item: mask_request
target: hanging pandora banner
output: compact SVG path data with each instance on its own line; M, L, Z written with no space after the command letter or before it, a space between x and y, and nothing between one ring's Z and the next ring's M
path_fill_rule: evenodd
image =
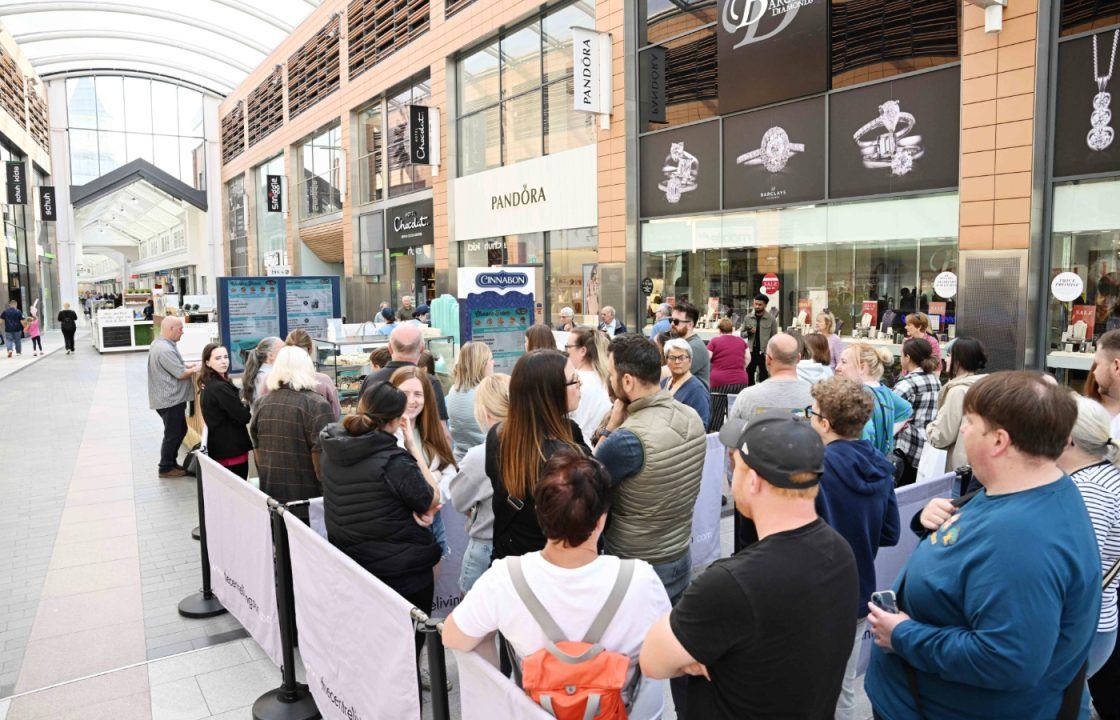
M828 0L719 0L716 26L718 45L718 89L720 114L726 114L825 91L828 87L829 67Z
M572 27L572 45L574 76L574 90L573 94L574 110L599 114L610 114L611 100L611 39L609 34L580 27Z
M1114 117L1113 112L1120 108L1120 102L1115 101L1120 84L1115 75L1117 50L1120 45L1120 29L1113 29L1061 43L1058 50L1057 91L1055 111L1054 161L1053 173L1056 178L1120 171L1120 142L1116 138L1119 117Z

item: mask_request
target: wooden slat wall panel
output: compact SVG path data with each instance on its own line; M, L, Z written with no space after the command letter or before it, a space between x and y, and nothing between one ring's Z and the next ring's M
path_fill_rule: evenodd
M221 141L222 161L224 165L245 151L245 119L244 104L239 102L237 106L224 117L221 122Z
M265 138L283 124L283 68L277 67L271 75L251 92L247 99L248 117L248 143L251 148Z
M1063 0L1061 7L1060 25L1062 34L1070 34L1108 26L1120 21L1120 0Z
M832 72L834 76L868 65L920 57L959 57L959 2L955 0L833 0L831 8Z
M293 119L311 107L320 100L338 89L340 81L340 63L339 50L340 18L336 15L323 28L288 59L288 105L289 119Z
M29 130L32 136L41 147L49 152L49 127L48 106L45 97L40 96L33 86L29 82L28 89L28 102Z
M0 47L0 107L22 127L27 129L25 84L24 77L15 59Z
M445 17L449 18L458 12L473 4L476 0L447 0L445 7Z
M300 240L324 262L337 263L343 262L343 231L342 220L340 219L299 229Z
M430 0L353 0L347 7L348 49L348 76L351 81L428 30L430 26ZM457 0L455 11L460 10L474 0Z

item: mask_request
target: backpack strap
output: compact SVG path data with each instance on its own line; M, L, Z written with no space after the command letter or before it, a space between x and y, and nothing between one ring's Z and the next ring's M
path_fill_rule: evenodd
M506 559L512 583L517 594L541 629L553 645L567 639L551 616L526 582L522 569L520 556L513 556Z
M602 636L613 619L627 593L634 573L635 563L634 559L622 559L614 586L602 608L584 637L584 642L597 645L600 641Z

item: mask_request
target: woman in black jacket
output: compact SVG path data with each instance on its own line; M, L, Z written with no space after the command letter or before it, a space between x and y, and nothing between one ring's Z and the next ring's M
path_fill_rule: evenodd
M381 382L369 386L361 395L356 413L326 427L320 435L322 448L321 469L326 529L331 543L419 609L430 613L434 592L433 568L440 560L441 550L429 529L440 504L439 488L415 440L411 422L404 415L407 403L405 394L389 383ZM395 432L401 429L406 447L398 446ZM418 634L417 649L423 641Z
M566 356L557 350L541 349L528 352L517 361L512 372L509 390L509 409L506 421L490 429L486 442L486 471L494 490L492 502L494 513L493 560L543 550L546 540L536 519L533 495L541 469L553 454L563 448L572 448L591 455L578 425L567 416L578 407L580 399L580 376Z
M75 349L74 339L76 331L77 315L71 308L70 303L66 302L57 317L64 338L66 353L71 355Z
M244 479L248 479L249 455L252 445L247 428L250 418L250 409L242 403L238 391L228 377L229 355L227 348L218 344L211 343L204 348L202 356L202 368L199 381L201 388L201 409L207 429L207 450L209 457Z

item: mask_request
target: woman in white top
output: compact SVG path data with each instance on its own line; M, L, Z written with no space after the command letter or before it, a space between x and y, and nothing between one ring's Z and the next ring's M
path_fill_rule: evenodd
M590 439L611 409L612 405L607 389L609 381L606 358L606 349L607 341L605 335L597 329L582 326L576 328L571 332L565 347L570 361L576 370L581 380L581 395L579 405L569 416L579 427L585 439Z
M1120 556L1120 470L1114 463L1118 455L1118 445L1111 438L1109 413L1098 402L1075 395L1078 406L1078 416L1067 447L1058 460L1059 467L1073 479L1082 494L1095 532L1101 557L1102 574L1106 574ZM1118 622L1117 585L1114 581L1104 592L1097 632L1090 648L1086 677L1090 678L1109 660L1117 641ZM1088 717L1088 690L1083 697L1083 717Z
M481 381L493 373L494 365L492 352L486 344L477 341L464 344L460 350L452 375L452 387L446 398L446 404L453 447L453 452L456 462L461 461L469 449L485 442L485 432L476 421L475 406L475 396L476 388Z
M617 557L598 554L598 541L605 525L611 494L610 480L597 460L572 451L559 451L545 465L533 494L541 529L547 540L544 550L495 561L446 620L442 637L445 647L465 652L473 651L489 635L498 630L513 648L516 663L547 647L549 640L514 588L509 564L517 559L526 584L564 635L575 641L582 640L606 602L623 566ZM598 640L603 649L629 656L630 664L622 694L632 720L661 717L665 682L643 679L636 700L628 693L645 635L652 624L670 609L668 597L652 566L642 560L633 560L633 574L620 606Z

